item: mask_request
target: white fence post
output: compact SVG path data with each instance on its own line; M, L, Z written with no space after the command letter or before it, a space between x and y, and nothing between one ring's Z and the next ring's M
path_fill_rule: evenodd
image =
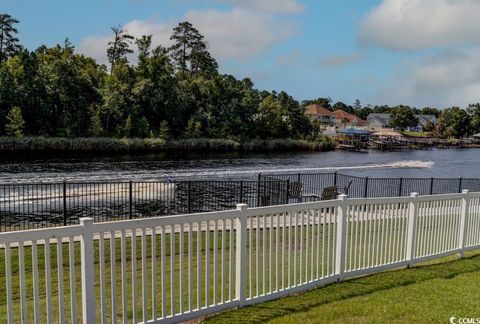
M408 267L412 266L414 261L416 245L416 224L418 216L418 208L419 210L418 201L418 193L415 192L410 194L412 199L409 206L408 229L407 236L407 240L406 259L408 262Z
M460 250L460 255L463 259L464 256L465 242L467 231L468 225L469 211L470 199L469 190L463 190L462 192L463 196L462 201L461 214L459 230L459 238L458 247Z
M339 281L343 280L344 276L345 258L346 235L347 217L346 207L347 195L342 194L338 196L337 218L336 231L336 251L335 255L336 257L335 268L335 272L339 277Z
M240 307L244 306L246 301L246 275L247 267L246 269L247 249L246 239L247 235L247 219L245 213L247 209L247 204L237 204L237 208L240 212L240 216L236 220L236 290L235 288L236 295L236 299L238 299Z
M82 295L82 314L84 324L95 324L95 305L94 270L93 234L93 218L80 218L80 225L83 226L83 233L81 236L81 273Z

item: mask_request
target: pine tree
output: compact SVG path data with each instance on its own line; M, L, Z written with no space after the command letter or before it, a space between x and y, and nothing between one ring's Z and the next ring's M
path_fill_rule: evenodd
M110 27L114 34L114 39L107 44L110 46L107 50L107 56L109 61L111 65L110 70L111 74L113 72L113 68L119 60L126 60L126 55L134 52L130 47L130 46L134 37L126 33L126 31L120 26L115 27Z
M173 33L170 39L175 43L169 49L171 57L177 68L177 69L183 73L188 71L194 74L212 74L217 73L218 65L214 58L210 54L207 49L207 45L204 40L204 36L200 34L198 30L194 28L192 24L188 22L183 22L178 24L178 26L173 29Z
M0 14L0 63L4 61L9 57L16 53L21 47L17 44L19 40L15 36L18 32L14 25L20 22L8 14Z
M18 137L23 137L23 131L25 126L25 122L20 107L14 106L9 112L7 116L6 130L8 135Z
M169 138L170 134L170 132L167 121L163 120L160 124L159 135L160 138L166 140Z

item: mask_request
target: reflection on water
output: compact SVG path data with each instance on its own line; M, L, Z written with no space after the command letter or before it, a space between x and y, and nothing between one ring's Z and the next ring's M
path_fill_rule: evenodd
M239 153L217 154L182 154L168 153L140 155L107 156L29 155L12 157L4 154L0 158L0 183L25 182L90 181L97 180L151 180L212 178L233 179L255 179L258 173L277 172L297 173L337 171L353 175L377 177L467 177L480 178L478 163L480 156L480 149L456 149L446 150L434 149L425 151L385 152L356 153L352 152L328 152L265 154L243 154Z

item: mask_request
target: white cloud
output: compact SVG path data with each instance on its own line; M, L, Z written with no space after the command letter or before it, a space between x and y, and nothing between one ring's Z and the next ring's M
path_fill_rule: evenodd
M153 20L141 21L143 20L133 20L123 26L123 29L129 34L137 38L141 37L143 35L153 35L152 42L153 47L160 45L165 46L169 46L170 42L169 38L173 27L173 23L163 23ZM106 53L108 42L112 40L112 35L107 35L105 36L94 36L88 37L83 40L78 48L79 52L90 56L96 59L100 63L107 63ZM135 48L135 44L133 44L131 48Z
M292 25L285 22L281 23L272 16L238 8L227 11L210 10L202 11L191 11L187 13L185 19L191 22L206 37L213 55L220 60L235 59L248 59L261 53L276 43L294 35L296 28Z
M446 51L434 56L425 57L409 63L399 66L398 76L390 83L388 87L381 89L374 98L376 102L383 102L391 104L407 103L411 105L420 106L436 106L440 108L455 106L465 107L470 103L480 102L480 47L464 50L454 50Z
M358 37L360 44L378 46L396 50L409 50L465 44L480 44L480 21L478 17L480 13L480 1L476 0L383 0L381 4L373 8L361 24Z
M354 54L342 55L333 55L325 57L320 60L321 65L333 67L334 66L341 66L349 64L357 61L363 58L363 56L359 53L352 53Z
M216 2L223 3L227 3L238 7L251 8L265 12L274 13L280 13L293 14L302 12L304 10L304 6L296 0L215 0Z
M280 22L274 15L256 12L240 8L235 8L226 11L214 10L191 10L180 20L186 20L192 23L205 37L213 56L221 61L232 59L248 59L258 55L273 45L295 34L296 26L285 22ZM125 25L124 29L136 37L148 34L153 34L153 46L159 45L168 46L170 42L169 38L175 23L171 22L160 22L153 20L133 20ZM106 49L112 35L87 37L83 40L78 49L82 53L92 56L102 63L106 62Z

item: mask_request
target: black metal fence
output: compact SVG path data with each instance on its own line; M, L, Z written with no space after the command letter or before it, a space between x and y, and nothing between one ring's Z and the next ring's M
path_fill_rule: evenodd
M0 184L0 231L5 231L77 224L80 217L92 217L96 222L167 215L225 210L235 208L237 203L245 203L251 206L267 206L287 203L288 181L280 180L260 181L191 181L169 182L106 182L72 183Z
M294 183L301 183L302 193L305 197L322 197L325 188L334 186L339 188L339 192L345 191L348 186L348 196L352 198L383 197L408 196L413 192L417 192L421 195L456 193L460 193L465 189L472 191L480 191L480 179L464 178L378 178L360 177L336 173L278 174L263 174L259 175L259 180L283 180L288 181L290 186Z
M0 184L0 231L5 231L77 224L80 217L92 217L96 222L189 213L206 212L233 209L237 203L245 203L252 207L275 205L320 199L324 198L325 188L334 186L341 193L349 185L348 196L354 198L369 197L406 196L413 192L417 192L422 195L460 192L464 189L480 192L480 179L453 178L377 178L359 177L335 173L310 173L306 174L258 174L258 181L193 181L159 182L116 182L62 183Z

